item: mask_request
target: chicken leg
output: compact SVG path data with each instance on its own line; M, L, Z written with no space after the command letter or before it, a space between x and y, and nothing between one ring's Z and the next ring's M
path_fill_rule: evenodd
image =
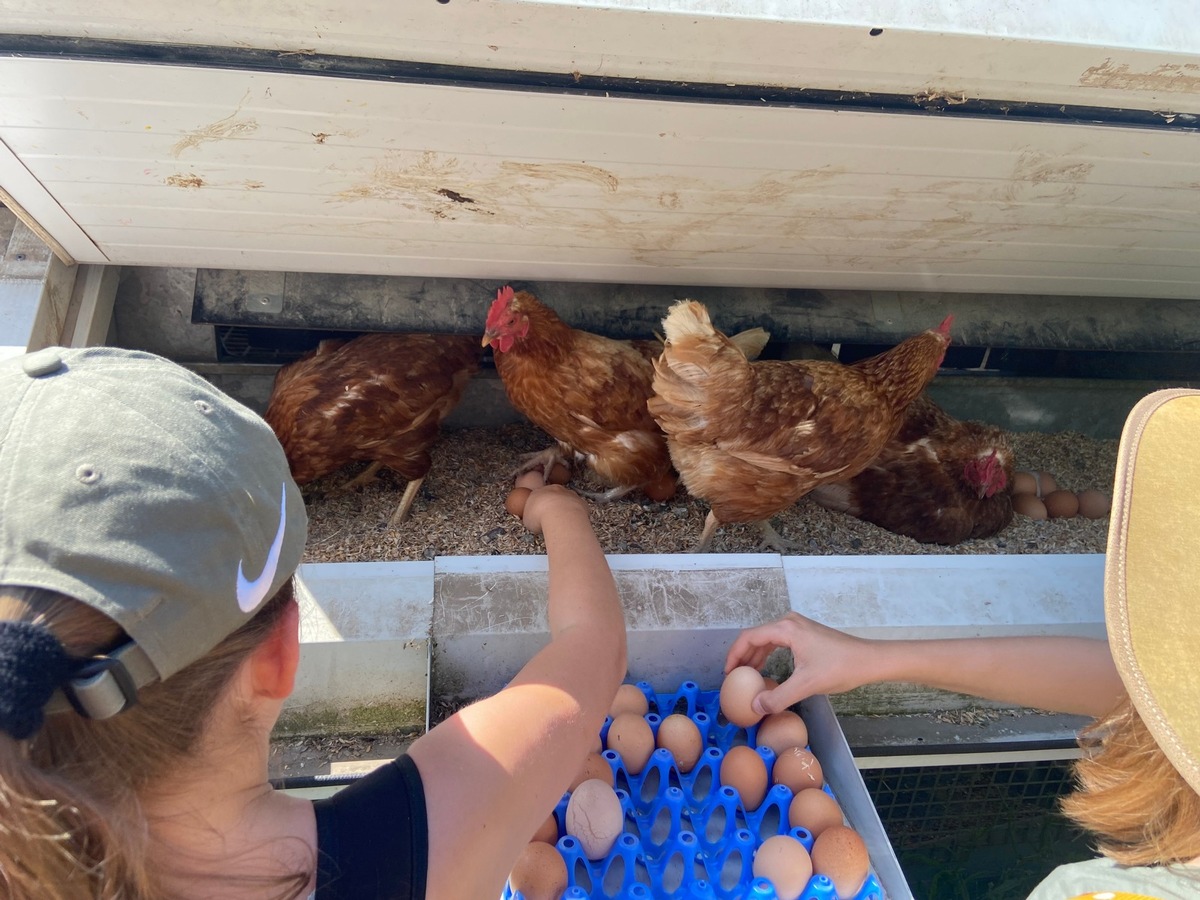
M335 490L340 491L347 491L364 486L376 480L376 474L383 464L377 460L371 463L364 471Z
M388 527L393 527L405 521L413 504L424 477L421 477L408 482L399 505L389 521Z
M798 549L800 545L783 537L773 528L768 520L762 520L756 523L761 532L761 546L769 546L780 552ZM711 543L712 538L721 523L711 509L708 514L698 543L693 547L692 552L705 552Z

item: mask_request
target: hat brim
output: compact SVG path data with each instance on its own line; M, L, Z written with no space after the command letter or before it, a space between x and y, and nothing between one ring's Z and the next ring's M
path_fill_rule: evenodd
M1200 667L1194 661L1200 648L1200 619L1196 584L1200 563L1200 453L1196 452L1200 430L1200 390L1165 390L1147 396L1130 412L1120 442L1107 549L1105 584L1105 612L1110 646L1121 678L1139 714L1169 760L1193 788L1200 792Z

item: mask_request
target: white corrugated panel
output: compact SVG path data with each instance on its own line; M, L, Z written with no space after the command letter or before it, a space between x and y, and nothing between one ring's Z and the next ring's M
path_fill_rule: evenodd
M70 218L61 240L82 261L460 277L1176 297L1200 297L1200 136L1186 132L918 115L669 101L134 64L5 58L0 67L0 182L44 224Z
M242 3L195 3L188 0L4 0L0 28L3 32L267 49L600 76L782 86L1200 112L1200 22L1193 0L1163 0L1147 5L1118 0L1046 0L1036 3L997 3L992 0L899 3L864 0L565 0L360 0L354 3L307 0Z

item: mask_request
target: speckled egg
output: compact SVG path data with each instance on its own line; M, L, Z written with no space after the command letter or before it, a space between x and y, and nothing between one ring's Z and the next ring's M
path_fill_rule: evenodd
M669 750L681 772L690 773L695 766L704 749L703 739L699 728L690 717L680 714L672 714L663 719L658 728L656 743L658 747Z
M520 892L526 900L558 900L568 887L568 875L565 860L555 847L540 841L532 841L521 851L510 872L509 885L513 892Z
M655 748L655 738L653 730L643 716L632 712L624 712L615 717L610 725L606 739L607 749L612 750L619 754L627 770L634 775L640 774L644 768Z
M838 898L852 898L858 893L869 873L869 855L865 844L857 832L843 824L827 828L815 841L811 853L813 871L829 878L833 882Z

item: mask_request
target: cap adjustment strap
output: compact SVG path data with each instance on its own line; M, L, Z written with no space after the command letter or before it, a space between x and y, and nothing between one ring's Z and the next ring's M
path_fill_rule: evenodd
M128 641L110 653L94 656L84 660L71 676L60 683L60 690L52 696L45 712L53 714L73 708L78 714L91 719L103 719L112 717L135 705L139 690L158 679L157 672L143 649L133 641Z

